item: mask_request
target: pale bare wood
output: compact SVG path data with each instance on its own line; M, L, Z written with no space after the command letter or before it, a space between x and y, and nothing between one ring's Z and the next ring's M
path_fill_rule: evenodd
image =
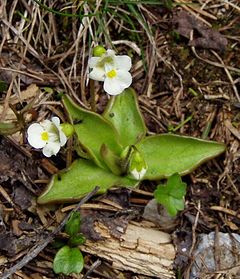
M85 244L81 246L81 250L112 262L113 267L120 270L131 271L140 274L157 277L163 279L175 278L175 275L173 271L173 262L176 254L175 249L172 243L171 236L167 233L159 231L158 228L149 226L150 222L142 222L140 223L133 222L129 223L125 233L118 239L111 236L108 229L100 223L96 225L96 231L107 239L103 241L91 241L87 240Z

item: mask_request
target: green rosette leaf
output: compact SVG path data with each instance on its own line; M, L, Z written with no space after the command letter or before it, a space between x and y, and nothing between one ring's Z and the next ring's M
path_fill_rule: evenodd
M147 137L140 142L136 146L141 153L145 160L147 167L148 167L145 176L144 174L144 179L155 180L163 178L167 178L175 173L179 173L180 175L184 175L192 171L201 164L208 160L213 158L225 151L225 144L219 143L212 141L208 141L194 138L169 134L163 134L159 135Z
M59 173L53 176L49 184L44 192L38 199L38 203L42 204L49 203L64 202L68 202L77 201L90 192L97 186L101 187L98 193L104 193L105 191L113 186L121 186L132 187L137 186L138 182L131 179L127 177L123 177L115 175L107 170L101 168L96 165L91 161L82 159L78 159L67 169L59 172Z
M106 168L106 165L101 155L101 147L104 143L114 154L119 155L121 152L122 148L119 143L118 134L117 132L110 122L105 119L100 115L89 111L82 108L74 103L66 94L63 98L63 102L66 109L74 126L74 128L81 146L83 147L99 167Z
M113 97L109 102L107 108L103 114L104 118L111 122L118 132L119 136L119 140L123 147L136 144L139 141L145 136L146 132L146 127L143 118L139 109L137 98L134 89L128 88L122 93L118 95Z

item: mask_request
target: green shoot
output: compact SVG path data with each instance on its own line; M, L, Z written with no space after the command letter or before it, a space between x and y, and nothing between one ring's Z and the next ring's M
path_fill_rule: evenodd
M65 226L65 231L70 237L67 244L60 248L56 254L53 263L53 269L56 274L61 273L65 275L69 275L71 273L75 273L79 274L82 270L84 266L84 261L83 256L80 250L76 246L83 244L85 241L85 237L80 233L79 233L81 221L79 212L73 212L70 217Z

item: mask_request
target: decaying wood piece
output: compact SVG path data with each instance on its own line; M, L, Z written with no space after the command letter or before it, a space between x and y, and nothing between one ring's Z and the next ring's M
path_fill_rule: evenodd
M129 223L125 233L119 239L112 237L109 233L108 229L101 224L97 225L96 229L102 236L106 238L104 241L86 241L85 245L81 246L81 250L91 254L97 255L98 257L106 259L112 262L114 268L121 270L126 270L149 276L155 276L162 279L176 278L173 271L173 263L176 253L169 234L158 230L158 229L145 225L150 223L148 222L142 222L140 223L133 222Z

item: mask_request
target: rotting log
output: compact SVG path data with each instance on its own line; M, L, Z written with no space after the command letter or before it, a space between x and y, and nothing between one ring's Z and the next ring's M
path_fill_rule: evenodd
M131 271L135 273L165 279L175 278L175 275L173 271L173 262L176 254L174 246L172 242L170 234L161 231L157 228L148 226L150 222L139 222L141 223L131 222L128 225L126 230L119 239L111 236L108 229L100 223L96 225L95 230L106 240L100 241L93 241L87 240L85 244L81 246L81 250L112 262L112 267L124 271Z

